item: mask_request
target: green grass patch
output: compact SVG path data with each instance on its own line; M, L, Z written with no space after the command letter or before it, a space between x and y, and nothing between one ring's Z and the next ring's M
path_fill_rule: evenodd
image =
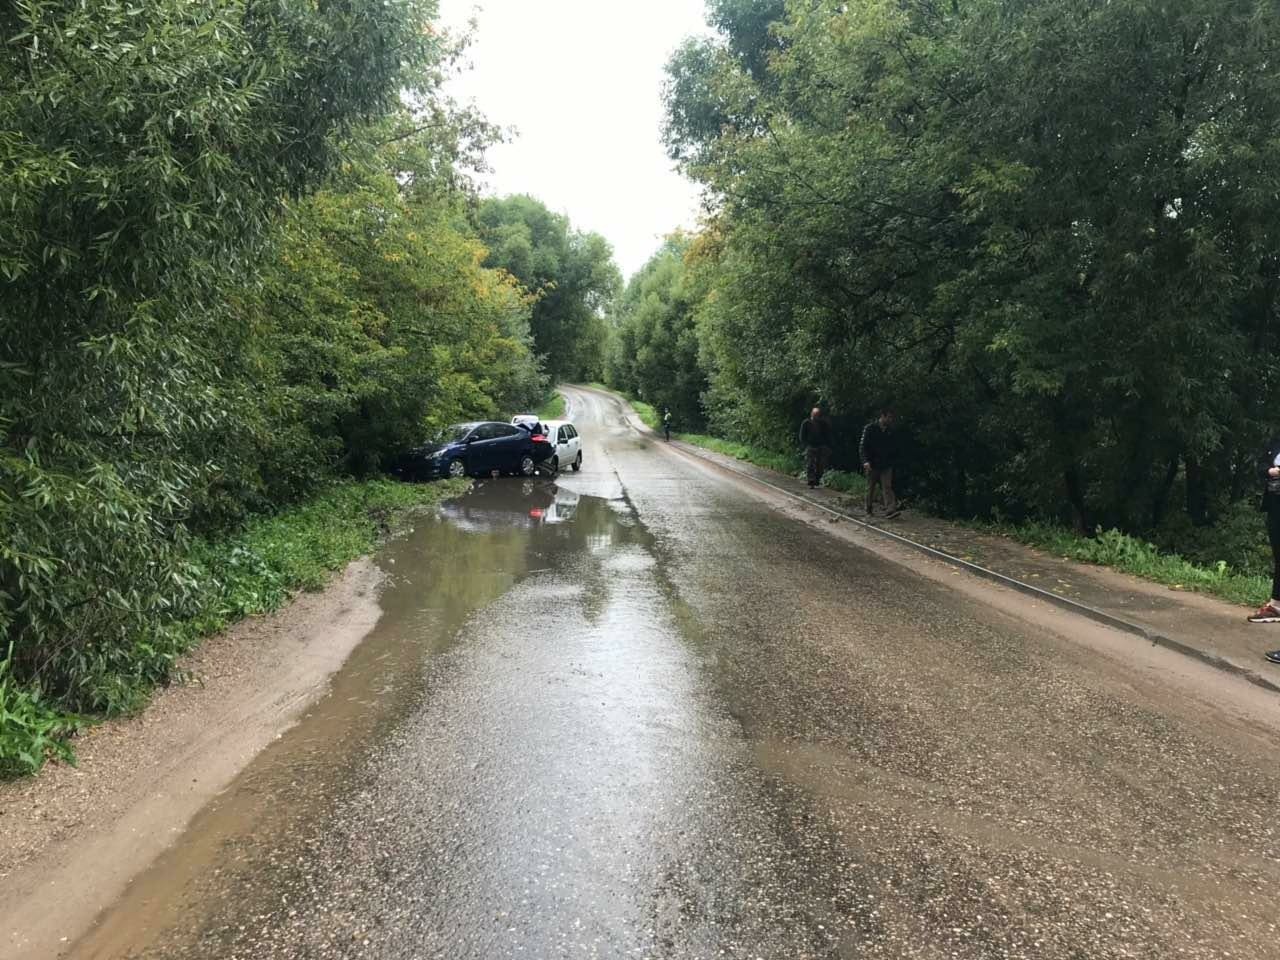
M300 590L318 591L327 584L332 574L371 550L409 511L436 504L467 489L465 480L427 484L409 484L381 479L371 481L338 483L312 499L271 516L254 518L233 536L215 541L197 542L191 556L193 573L203 585L197 615L187 618L187 625L199 636L215 632L247 616L276 610Z
M407 514L462 493L469 486L465 480L418 485L381 480L336 483L310 499L269 516L256 517L232 534L215 540L196 540L190 552L182 584L175 584L175 616L148 636L138 638L128 672L101 678L101 684L115 688L106 701L120 705L115 712L141 708L154 688L168 678L178 657L196 646L201 639L244 618L280 608L298 592L321 590L336 571L371 551ZM0 663L0 779L35 774L50 756L74 763L70 737L92 719L71 715L42 697L40 690L17 685L9 676L7 655Z
M563 394L554 391L539 408L537 414L541 420L559 420L564 418L566 411L566 400Z
M1270 593L1270 576L1239 570L1222 559L1211 565L1189 561L1179 554L1162 550L1154 544L1116 530L1101 531L1093 538L1080 536L1062 527L1041 523L1006 524L980 523L978 527L984 531L1007 537L1069 560L1104 566L1180 590L1200 592L1243 605L1257 605Z
M681 440L717 453L794 477L803 469L803 458L797 453L781 453L752 445L701 434L678 433Z
M867 478L861 473L838 470L829 470L824 474L822 482L823 486L851 496L865 498L867 491Z
M651 405L640 400L628 397L628 401L642 421L651 429L657 431L661 430L660 418L656 409Z

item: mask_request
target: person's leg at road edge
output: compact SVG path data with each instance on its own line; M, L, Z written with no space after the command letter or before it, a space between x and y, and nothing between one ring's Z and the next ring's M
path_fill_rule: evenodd
M816 488L820 482L822 469L822 448L809 446L806 450L806 467L807 483L810 488Z
M1266 511L1267 532L1273 556L1273 579L1270 599L1249 620L1256 623L1280 623L1280 508L1268 503ZM1280 649L1266 652L1265 657L1275 663L1280 663Z
M886 518L891 519L898 517L901 511L898 506L896 496L893 487L893 478L894 472L892 467L887 467L880 471L879 470L881 489L886 511Z

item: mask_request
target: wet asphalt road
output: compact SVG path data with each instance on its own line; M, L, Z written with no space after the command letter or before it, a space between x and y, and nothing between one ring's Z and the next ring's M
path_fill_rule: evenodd
M1277 718L1244 709L1225 680L1191 697L1072 640L1070 616L1045 610L1046 623L1013 619L977 598L893 564L822 528L773 511L740 485L634 434L609 399L575 392L574 410L587 441L584 472L552 482L490 481L386 548L382 620L307 719L263 754L70 954L82 958L706 958L1280 958Z

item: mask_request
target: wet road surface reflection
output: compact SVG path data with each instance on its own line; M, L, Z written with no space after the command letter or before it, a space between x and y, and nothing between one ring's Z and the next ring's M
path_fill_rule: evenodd
M184 843L141 878L73 954L78 957L290 957L709 956L756 923L743 915L744 903L776 882L776 863L767 853L753 864L768 826L749 817L718 821L750 767L731 720L700 690L694 627L666 581L650 538L625 499L582 495L563 483L495 481L444 507L387 548L379 560L390 579L381 599L384 615L325 698L302 723L256 761L190 829ZM746 805L767 816L767 797ZM767 909L752 916L775 923Z
M586 957L941 960L1280 957L1272 899L1279 886L1274 730L1209 689L1200 697L1118 650L1073 640L1074 621L1034 611L1000 613L976 590L956 590L831 534L831 527L766 509L744 485L697 466L629 430L616 403L585 391L568 390L586 438L585 470L556 482L488 481L386 548L382 618L305 721L261 755L72 953L72 957L261 960L327 958L394 960Z

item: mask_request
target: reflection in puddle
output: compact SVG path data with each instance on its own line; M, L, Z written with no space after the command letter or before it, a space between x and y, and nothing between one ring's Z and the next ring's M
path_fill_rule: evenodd
M379 602L383 612L377 625L332 680L329 691L294 728L256 758L230 787L194 819L179 842L136 881L69 955L80 958L225 956L241 925L246 896L274 902L280 890L296 887L311 837L326 810L367 786L367 762L379 743L394 735L430 695L433 658L452 648L470 619L532 574L549 575L581 558L634 542L640 529L624 503L579 494L566 485L543 481L496 480L481 482L470 494L418 519L414 528L385 547L376 560L387 576ZM609 585L603 571L578 570L569 580L561 579L542 593L547 600L576 607L589 622L603 610Z
M440 515L455 527L471 532L488 532L513 527L568 523L574 519L581 497L577 492L554 484L526 481L519 486L503 483L486 483L468 496L442 505Z

